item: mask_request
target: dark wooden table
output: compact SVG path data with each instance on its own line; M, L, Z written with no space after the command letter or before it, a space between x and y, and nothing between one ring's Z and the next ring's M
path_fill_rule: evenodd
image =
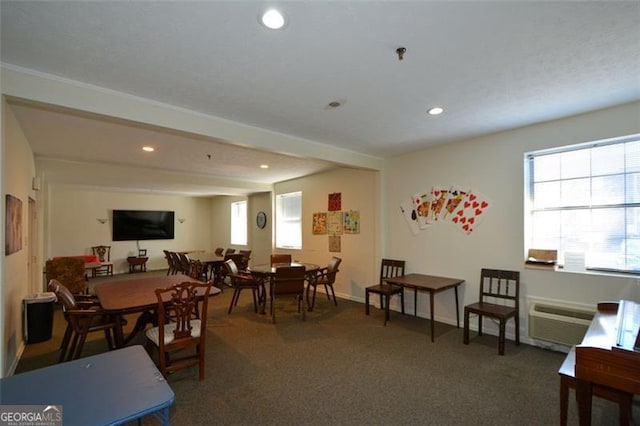
M192 260L197 260L206 265L207 271L207 277L212 280L213 280L215 285L221 285L221 269L224 268L225 256L219 256L212 252L193 252L187 254L188 258Z
M401 286L414 289L414 315L417 315L417 291L427 291L430 295L430 308L431 330L431 341L434 342L434 294L452 288L455 290L456 315L457 327L460 328L458 293L458 286L464 282L462 279L443 277L414 273L392 278L384 278L387 283Z
M155 290L159 288L165 288L183 282L196 282L193 278L180 274L175 275L160 276L136 279L115 280L95 285L95 292L105 313L114 315L121 319L123 315L134 313L142 313L136 322L133 330L125 341L122 327L117 327L115 339L117 347L122 347L127 343L138 333L144 329L147 323L153 320L153 315L158 303ZM220 293L220 289L212 287L209 295L216 295Z
M129 273L131 273L135 272L135 268L138 267L140 268L140 272L146 272L146 264L148 260L148 257L129 257L128 256L127 261L129 265Z
M320 266L316 264L300 262L290 262L292 263L274 264L275 265L267 264L256 265L247 269L248 271L257 278L269 283L271 286L271 280L275 275L278 267L287 266L304 266L307 280L311 280L315 278L316 272L320 270ZM263 294L260 298L260 302L262 307L260 313L264 315L266 308L266 294ZM307 304L309 307L308 295L307 293Z

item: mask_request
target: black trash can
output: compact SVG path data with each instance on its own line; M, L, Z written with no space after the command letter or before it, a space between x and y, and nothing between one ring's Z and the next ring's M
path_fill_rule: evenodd
M54 305L56 298L55 293L51 292L45 292L32 295L24 299L24 337L27 344L43 342L50 339L52 335Z

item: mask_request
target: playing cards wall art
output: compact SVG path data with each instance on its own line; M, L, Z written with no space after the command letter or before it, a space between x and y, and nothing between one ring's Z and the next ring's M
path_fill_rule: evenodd
M487 197L473 190L457 187L435 186L428 191L417 193L413 195L411 203L405 202L400 204L401 211L407 222L413 235L417 235L421 231L435 224L444 223L452 225L467 235L471 235L484 218L491 204Z

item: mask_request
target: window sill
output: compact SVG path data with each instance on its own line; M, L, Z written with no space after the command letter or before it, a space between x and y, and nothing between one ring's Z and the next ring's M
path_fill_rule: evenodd
M595 270L591 269L577 270L567 270L562 267L563 266L553 265L548 266L544 265L535 265L525 264L525 269L543 270L547 271L564 273L589 275L596 276L612 277L621 278L625 278L640 279L640 274L628 272L630 273L611 271Z

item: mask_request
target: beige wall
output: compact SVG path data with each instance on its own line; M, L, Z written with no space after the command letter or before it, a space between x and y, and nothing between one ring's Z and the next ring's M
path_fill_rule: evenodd
M44 259L56 256L91 254L91 247L98 245L110 245L115 274L128 272L127 256L137 255L138 248L147 249L148 260L147 270L165 269L167 265L163 250L211 250L211 207L209 198L204 198L119 192L114 192L92 189L86 189L61 185L45 185L47 196L46 210L47 210ZM175 240L118 241L112 241L112 213L113 209L146 210L171 210L175 212ZM102 225L97 218L107 218L108 222ZM185 219L182 224L177 219Z
M212 218L212 247L233 248L237 250L246 249L252 250L249 265L263 264L269 262L269 258L272 248L272 219L271 196L270 192L255 194L248 197L239 197L221 196L212 198L211 202ZM243 200L247 200L248 232L248 240L246 246L230 245L230 209L231 203ZM259 229L256 224L256 216L259 211L264 211L267 215L267 226L263 229Z
M334 255L343 259L335 286L337 296L355 300L364 301L364 287L377 282L377 265L380 248L378 233L379 206L378 172L343 168L337 170L279 183L275 185L275 194L280 194L298 191L302 191L303 234L302 239L303 250L273 250L279 252L290 252L294 259L324 265ZM316 212L326 212L328 208L328 196L332 193L341 193L342 210L356 210L360 211L361 225L360 234L341 235L341 253L329 253L328 235L312 235L312 215Z
M2 201L5 206L5 195L10 194L22 200L22 249L5 257L4 242L2 246L1 307L2 324L1 333L2 349L0 353L0 360L2 367L0 374L4 376L14 369L18 358L23 349L22 306L23 299L32 293L33 284L29 280L29 267L30 263L29 254L30 233L29 224L29 198L36 199L36 194L31 188L32 179L35 175L35 168L32 151L19 125L3 97L2 102ZM5 223L3 206L1 223ZM2 242L6 240L4 227Z
M479 274L482 267L511 269L522 271L523 301L530 297L558 300L567 303L594 306L598 301L640 297L640 280L633 277L617 277L524 269L524 223L523 219L524 189L524 153L529 151L640 133L640 102L514 130L453 144L444 145L392 159L388 164L385 186L388 201L387 208L388 255L407 259L409 272L422 272L462 278L466 280L461 292L461 305L477 299ZM412 235L399 209L400 203L410 200L413 194L430 189L434 185L453 185L472 189L488 197L492 204L481 224L472 235L468 236L448 224L439 224L423 231L417 236ZM452 292L437 294L435 312L437 320L455 325L455 309ZM428 295L419 295L418 310L423 317L428 314ZM521 313L522 335L527 336L526 303ZM413 300L407 300L408 310L413 310Z

